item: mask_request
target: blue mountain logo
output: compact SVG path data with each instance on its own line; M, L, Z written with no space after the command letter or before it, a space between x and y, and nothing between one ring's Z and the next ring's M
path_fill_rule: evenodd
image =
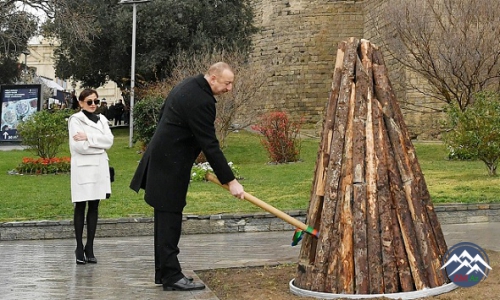
M464 242L455 245L446 252L443 261L443 265L440 269L456 284L463 287L471 287L484 280L492 269L489 263L488 257L484 250L478 246L472 243Z

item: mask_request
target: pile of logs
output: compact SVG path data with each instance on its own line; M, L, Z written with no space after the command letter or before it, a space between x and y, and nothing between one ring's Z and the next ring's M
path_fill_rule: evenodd
M320 231L319 239L305 234L302 244L294 285L299 288L313 291L340 294L381 294L413 291L442 286L449 281L441 271L441 259L448 249L434 210L425 181L391 84L381 51L368 41L351 38L339 44L330 97L326 111L307 217L307 223Z

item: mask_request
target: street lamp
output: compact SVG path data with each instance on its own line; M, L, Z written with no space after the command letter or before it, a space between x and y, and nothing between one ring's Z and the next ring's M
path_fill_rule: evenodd
M134 98L135 74L135 63L136 41L136 16L137 12L136 8L136 4L149 2L152 0L121 0L118 4L133 4L133 18L132 41L131 76L130 94L129 117L129 147L131 148L133 145L133 120Z
M26 83L28 75L27 62L27 56L30 55L30 52L27 48L26 50L21 53L23 53L25 57L24 70L24 74L23 79L25 80L23 80L26 85L27 81Z

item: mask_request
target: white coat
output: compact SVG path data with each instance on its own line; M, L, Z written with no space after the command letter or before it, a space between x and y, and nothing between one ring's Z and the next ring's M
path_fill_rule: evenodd
M102 199L105 199L107 193L111 194L111 186L109 170L108 156L106 152L113 144L114 137L109 127L108 122L105 116L101 115L99 121L95 123L86 117L81 111L72 115L68 120L69 136L69 144L71 156L71 194L72 202L77 202ZM87 141L76 141L72 138L78 132L85 132L87 136Z

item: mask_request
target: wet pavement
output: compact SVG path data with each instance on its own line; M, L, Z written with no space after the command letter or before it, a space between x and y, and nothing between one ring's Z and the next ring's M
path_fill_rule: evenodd
M0 242L0 299L158 299L183 300L190 299L213 300L218 299L208 286L206 290L189 292L163 291L162 286L154 284L153 238L149 236L133 237L96 238L94 250L99 264L76 265L74 254L75 244L72 239L5 241ZM272 232L185 235L181 236L180 248L181 252L179 257L185 274L190 275L199 280L194 270L250 266L274 265L281 263L296 263L301 245L294 247L290 245L293 231L276 231ZM442 225L448 247L463 241L475 243L485 249L500 251L500 240L498 234L500 223L471 223L465 224Z

